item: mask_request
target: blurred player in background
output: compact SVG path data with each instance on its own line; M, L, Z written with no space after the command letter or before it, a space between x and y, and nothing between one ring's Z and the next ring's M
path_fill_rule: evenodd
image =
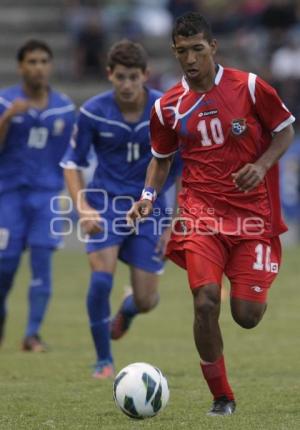
M167 256L187 271L194 302L194 340L200 356L202 371L214 399L209 415L231 415L235 409L235 396L227 379L223 354L223 343L219 323L222 274L226 274L231 284L231 310L234 320L242 327L249 329L255 327L262 318L266 309L268 291L278 272L281 259L281 252L279 235L287 229L281 218L278 181L278 169L277 162L292 142L294 134L292 124L295 119L282 102L274 89L254 74L222 67L214 62L216 43L212 36L210 26L202 16L196 13L189 13L178 18L173 29L173 49L184 73L183 79L155 103L150 123L153 158L148 168L146 181L147 195L143 193L140 202L135 203L128 215L128 223L132 222L151 213L156 193L160 190L169 171L170 159L179 148L183 159L182 190L179 197L180 217L174 228L167 250Z
M148 77L146 53L141 45L127 40L123 40L115 44L109 52L107 66L108 78L112 85L113 90L97 95L89 100L81 107L77 125L77 132L61 164L65 169L65 176L69 191L79 214L81 226L88 237L86 248L92 273L87 296L87 307L91 331L97 355L97 361L93 375L96 379L105 379L113 376L114 372L110 338L119 339L127 330L134 316L142 312L148 312L157 305L159 299L158 290L158 274L163 270L163 240L165 235L154 234L152 230L164 213L165 203L164 194L157 201L156 208L158 215L154 221L143 223L136 234L126 225L126 214L132 203L138 196L145 179L145 170L151 158L149 135L149 122L151 109L156 99L162 95L158 91L144 87ZM133 292L125 298L119 311L111 323L110 318L110 295L118 257L129 265ZM97 156L97 165L92 181L86 190L80 170L88 165L87 157L92 146ZM169 187L176 178L176 165L165 189Z
M30 251L31 281L28 294L29 310L28 320L22 347L25 351L45 351L45 345L38 334L45 315L51 294L52 284L51 268L53 252L59 244L59 238L51 230L51 220L54 215L51 210L51 201L63 187L63 172L59 163L70 139L75 118L75 106L65 95L55 91L49 87L49 78L52 68L52 51L46 43L38 40L30 40L20 48L17 55L18 69L22 82L12 87L1 90L0 95L0 261L0 340L2 340L6 315L5 303L20 261L21 254L27 247ZM58 209L58 199L53 201L53 207ZM55 230L59 229L56 223Z

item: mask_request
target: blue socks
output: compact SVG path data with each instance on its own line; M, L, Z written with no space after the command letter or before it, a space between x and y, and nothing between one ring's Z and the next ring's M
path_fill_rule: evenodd
M51 293L51 263L52 249L42 248L31 248L31 261L32 279L28 293L29 305L29 311L28 322L26 330L26 336L30 336L38 333L45 314ZM15 273L18 267L20 256L14 257L6 257L0 259L0 318L4 319L6 315L6 308L5 306L6 298L13 283Z
M40 327L46 313L51 294L52 285L51 272L53 249L37 247L32 247L30 255L31 261L32 279L29 288L28 294L29 310L28 321L26 329L25 336L31 336L39 333Z
M89 318L91 332L96 350L97 356L97 361L113 363L111 351L110 338L110 294L112 287L113 279L112 274L105 272L92 272L90 280L90 284L87 297L87 307Z
M6 314L6 299L11 288L13 283L14 276L18 267L20 256L14 257L8 257L0 258L0 319L4 321Z

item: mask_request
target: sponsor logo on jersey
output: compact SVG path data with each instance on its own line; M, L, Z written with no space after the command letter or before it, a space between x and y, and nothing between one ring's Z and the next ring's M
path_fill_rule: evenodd
M254 286L251 287L251 288L254 292L258 293L262 293L263 292L263 288L259 287L261 286L256 285Z
M217 115L218 114L218 110L216 109L212 110L206 111L199 113L199 117L205 117L213 115Z
M247 125L246 120L241 118L242 119L236 119L232 120L232 124L231 122L232 128L232 133L237 136L242 134L246 131L247 127Z

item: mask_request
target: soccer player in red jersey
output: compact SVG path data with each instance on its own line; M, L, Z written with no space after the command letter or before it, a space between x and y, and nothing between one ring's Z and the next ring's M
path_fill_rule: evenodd
M295 119L282 102L274 89L255 74L223 67L215 63L214 58L217 47L205 18L197 13L187 13L176 20L172 35L174 52L184 73L182 80L157 100L153 109L150 126L153 157L148 167L145 187L140 201L135 203L128 214L128 222L133 223L151 213L152 205L166 178L175 152L180 150L183 162L182 190L179 197L179 212L167 250L168 257L180 266L186 269L194 303L194 339L201 361L202 372L214 399L209 415L231 415L236 407L234 394L227 378L223 352L223 342L219 322L222 274L226 274L231 284L231 310L233 318L240 326L249 329L255 327L261 320L266 309L268 291L278 272L281 260L281 252L279 235L286 230L280 211L277 162L291 144L294 134L292 124Z

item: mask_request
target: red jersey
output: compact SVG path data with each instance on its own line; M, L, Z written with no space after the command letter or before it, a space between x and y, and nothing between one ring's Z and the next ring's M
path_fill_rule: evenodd
M272 134L280 131L295 120L272 87L254 74L232 69L224 68L219 65L213 88L204 94L190 89L185 78L156 101L152 111L150 126L153 155L158 158L167 157L179 149L183 160L182 191L179 201L182 209L194 217L202 218L204 228L221 229L223 233L244 236L258 232L260 236L275 236L287 230L282 218L279 195L278 165L273 166L267 173L261 184L248 193L238 190L231 176L247 163L254 163L268 148L272 139ZM246 221L247 225L246 231L240 226Z

